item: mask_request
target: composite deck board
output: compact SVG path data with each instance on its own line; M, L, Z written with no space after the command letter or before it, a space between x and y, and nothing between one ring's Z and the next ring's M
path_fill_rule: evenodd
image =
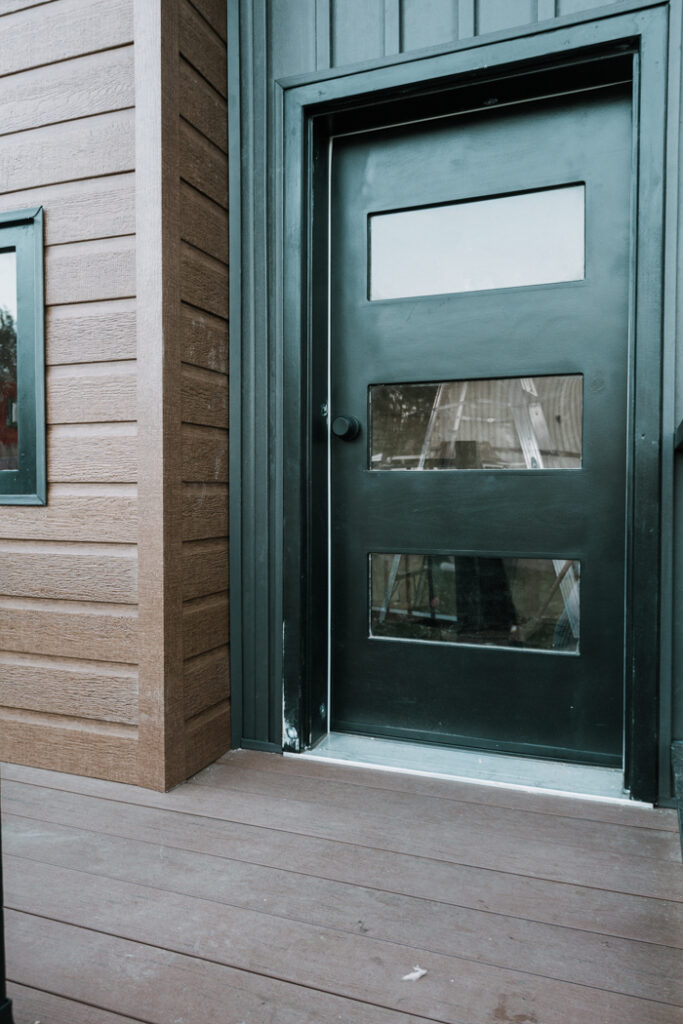
M504 829L509 837L528 835L533 828L538 836L570 846L579 846L604 852L629 852L639 856L645 855L678 861L681 855L676 834L654 829L636 831L625 825L589 822L552 815L543 815L532 811L443 800L441 796L422 795L417 802L414 796L398 792L363 789L343 781L298 778L294 787L290 778L236 768L229 765L214 765L190 784L222 788L238 788L242 791L310 803L320 802L342 809L378 814L410 812L413 820L436 823L454 823L460 826L486 827L495 822L495 830Z
M571 795L502 787L459 780L449 780L387 770L273 755L265 758L258 752L248 750L232 751L217 762L262 772L274 772L292 777L303 776L308 779L320 778L370 789L391 790L423 796L438 796L444 799L477 803L577 818L667 830L677 832L678 826L675 810L661 808L653 808L636 803L604 801L592 801Z
M488 824L470 824L465 816L449 815L441 822L421 821L417 812L413 828L409 810L398 816L328 806L322 799L319 803L305 803L226 787L221 789L189 783L166 795L143 794L133 786L126 791L107 789L107 784L79 779L75 784L82 792L102 794L116 792L126 800L203 816L291 832L293 820L301 833L384 851L389 850L406 854L610 890L679 901L683 901L683 874L679 860L620 852L611 846L605 851L557 841L543 837L539 822L530 823L525 834L511 834L507 824L498 828L494 814Z
M178 856L178 851L198 852L258 866L286 868L302 876L359 885L385 893L393 893L568 927L674 946L683 944L683 908L680 903L599 890L415 857L284 832L238 824L127 803L123 803L24 784L3 783L3 811L41 823L51 822L112 837L130 838L165 848L167 856Z
M649 828L646 808L639 808L635 825L582 819L578 799L571 802L573 818L533 810L533 801L519 815L522 827L512 830L506 808L459 798L458 785L441 781L428 792L410 793L411 779L385 787L388 774L329 768L322 778L313 762L275 768L272 754L225 757L220 771L208 771L168 794L35 769L5 766L2 796L9 977L14 986L18 1024L37 1020L115 1024L116 1020L234 1022L407 1024L414 1022L561 1024L683 1024L683 907L674 901L683 871L680 861L650 855L652 838L676 839L667 829ZM429 971L418 983L401 980L416 963ZM618 855L616 835L631 852ZM601 827L605 833L605 850L597 848Z
M229 913L233 927L241 910L242 931L258 946L279 933L281 941L306 945L306 938L322 939L331 930L360 937L361 953L378 940L412 948L417 959L429 952L515 970L522 961L525 972L658 1001L676 1002L683 994L679 971L683 955L680 950L557 926L543 925L481 910L472 910L370 889L358 885L308 878L305 884L296 872L225 861L197 853L164 856L162 875L158 847L45 824L39 830L28 820L10 818L5 833L5 905L52 917L68 899L70 923L96 926L90 903L116 901L118 921L132 921L131 907L155 906L153 918L166 906L167 920L173 919L175 906L184 921L198 915L217 941L223 913ZM212 924L197 908L197 898L217 904ZM80 870L85 858L89 875L84 879ZM196 942L199 936L188 933L183 940ZM83 905L90 915L85 921Z

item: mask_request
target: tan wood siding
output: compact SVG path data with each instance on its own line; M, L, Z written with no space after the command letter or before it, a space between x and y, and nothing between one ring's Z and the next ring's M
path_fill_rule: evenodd
M180 11L180 34L183 56L224 98L227 94L227 54L223 39L214 31L189 0L181 0Z
M0 701L4 707L37 711L65 716L82 717L134 725L136 721L135 709L137 698L137 671L136 666L112 663L50 658L13 653L0 655Z
M211 484L210 483L183 484L182 520L182 538L186 541L227 536L228 532L228 486L224 484Z
M183 120L180 125L180 171L182 180L190 184L223 207L227 209L227 158L225 154L188 123ZM3 154L0 147L0 159Z
M227 138L225 4L180 2L179 30L180 134L180 292L182 372L182 465L183 495L182 516L183 554L182 591L184 602L184 684L186 774L197 771L229 747L228 553L227 474L228 438L228 281Z
M6 759L137 782L138 660L137 456L135 256L135 101L133 0L54 0L39 6L12 4L0 14L0 211L40 205L45 210L46 376L48 439L48 504L45 508L0 506L0 724L0 755Z

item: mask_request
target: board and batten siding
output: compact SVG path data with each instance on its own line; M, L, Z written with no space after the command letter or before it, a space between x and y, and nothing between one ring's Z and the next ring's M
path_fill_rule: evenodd
M227 588L227 211L225 4L208 0L50 0L39 5L6 0L0 3L0 211L42 206L45 212L46 356L48 444L48 502L46 508L0 506L0 758L10 761L164 788L197 770L228 747ZM170 296L178 313L154 320L160 266L164 297ZM154 224L164 224L166 207L174 209L169 228L156 237ZM157 356L182 351L182 366Z

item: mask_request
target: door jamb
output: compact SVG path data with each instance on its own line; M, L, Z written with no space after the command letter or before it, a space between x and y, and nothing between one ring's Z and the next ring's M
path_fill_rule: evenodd
M344 73L337 71L277 82L276 137L281 141L285 186L276 194L274 235L276 240L272 363L281 400L270 431L276 493L282 497L282 515L277 525L280 543L271 575L280 614L275 616L269 641L275 678L283 682L283 748L299 752L310 743L316 715L321 723L326 710L317 701L314 675L321 663L316 644L316 569L315 522L321 518L310 488L317 436L310 440L308 425L314 421L316 396L308 375L314 338L309 324L317 301L312 291L307 259L314 243L311 190L319 203L322 164L314 160L313 122L369 103L432 88L481 72L516 70L570 56L583 58L600 47L630 47L638 52L638 103L648 111L639 139L638 215L635 320L639 357L631 447L634 468L628 541L632 571L627 593L657 595L632 623L627 647L628 703L627 783L634 798L653 801L657 798L657 756L659 676L660 542L670 551L671 516L660 522L660 487L668 489L668 465L660 472L661 402L642 402L641 394L660 394L663 301L662 288L663 179L666 118L664 67L667 55L668 2L651 2L616 11L591 12L593 17L568 26L552 22L512 39L468 41L446 52ZM664 353L672 351L672 338L664 336Z

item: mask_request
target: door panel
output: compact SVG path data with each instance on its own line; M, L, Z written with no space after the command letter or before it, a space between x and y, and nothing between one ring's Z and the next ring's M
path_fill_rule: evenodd
M628 90L615 88L339 138L333 144L331 194L331 260L330 417L356 417L362 430L353 441L331 436L331 711L332 728L607 763L622 759L625 502L631 165L631 110ZM394 415L392 459L411 469L380 468L370 436L370 402L381 400ZM563 412L550 396L550 381L564 378L581 396L579 411ZM578 436L581 455L567 466L552 451L552 438ZM414 395L413 417L422 417L422 443L416 439L397 395ZM498 468L490 441L516 452L509 468ZM506 413L485 416L485 404L495 392ZM457 405L464 383L478 399L465 410ZM441 438L441 464L428 446L432 437ZM453 290L428 295L431 282ZM488 276L486 247L492 251L492 276ZM373 293L371 253L377 274Z

